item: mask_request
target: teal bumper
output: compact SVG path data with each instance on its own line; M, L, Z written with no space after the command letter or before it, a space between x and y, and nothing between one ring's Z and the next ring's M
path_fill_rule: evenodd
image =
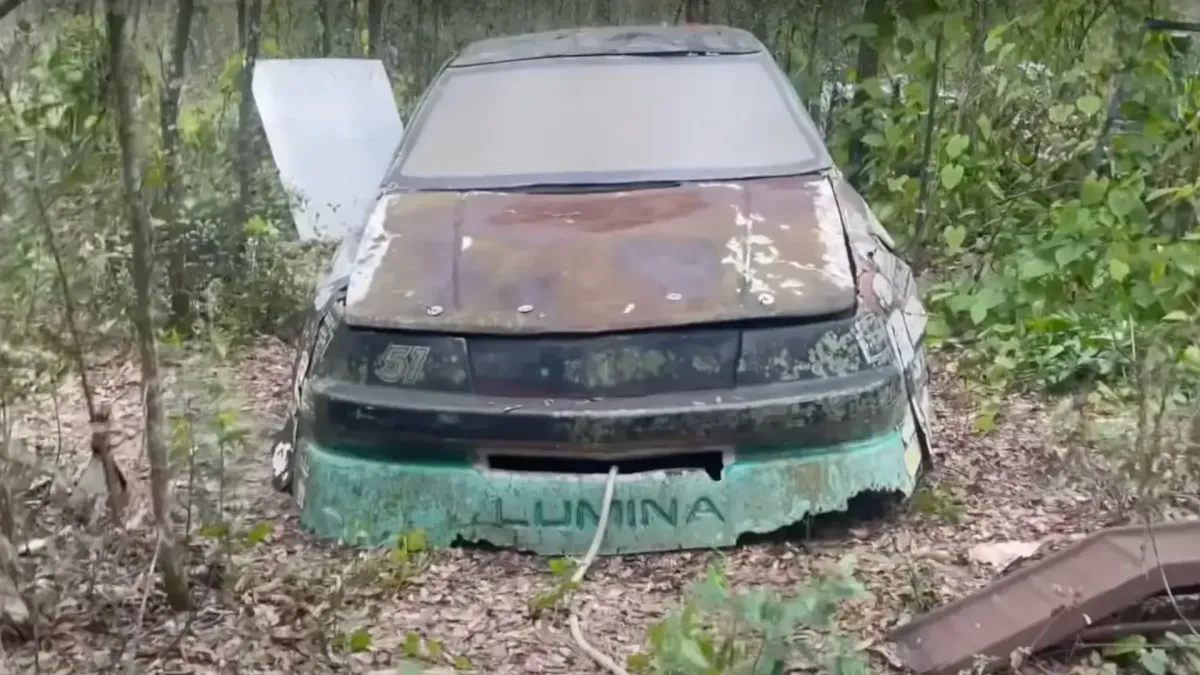
M422 528L431 546L447 546L457 541L480 542L555 555L578 555L587 551L596 530L607 477L601 474L560 474L485 470L466 465L403 464L361 457L302 442L297 456L295 493L304 526L323 537L371 547L391 545L399 534ZM906 448L899 429L864 441L818 449L745 453L727 465L719 482L703 471L659 471L618 476L602 555L731 546L742 533L766 533L797 522L809 515L845 510L851 497L869 491L912 493L920 463L920 449L912 443Z

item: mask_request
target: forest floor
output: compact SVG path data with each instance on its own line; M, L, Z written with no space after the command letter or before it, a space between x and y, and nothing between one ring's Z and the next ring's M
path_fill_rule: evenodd
M175 615L166 606L153 567L153 530L148 501L148 468L141 449L139 372L133 359L115 359L92 373L100 397L113 401L118 460L134 489L124 529L77 526L62 509L63 495L88 457L89 430L77 386L64 388L55 412L50 402L17 420L17 432L45 463L60 467L36 483L24 503L33 513L34 550L25 554L31 591L45 616L36 640L5 642L0 668L19 672L114 672L133 659L139 672L395 672L410 631L443 642L447 664L464 655L479 674L552 673L583 675L600 671L575 651L561 618L531 619L527 605L555 585L545 559L513 552L453 549L431 553L427 565L401 588L381 582L380 565L368 566L360 553L317 541L301 530L288 499L269 488L266 435L278 427L289 392L290 350L277 342L263 342L222 370L164 359L169 391L183 390L182 383L227 381L250 431L243 448L222 458L223 472L203 467L192 480L193 522L203 522L200 503L223 502L237 546L226 556L218 555L216 539L192 536L194 611ZM1052 549L1111 520L1092 494L1062 469L1062 449L1047 439L1048 409L1030 400L1013 400L996 433L975 433L973 405L934 359L935 465L924 506L873 519L843 518L800 541L774 539L729 550L600 558L579 592L585 630L595 644L621 660L644 644L646 627L676 606L687 585L701 578L709 562L720 555L732 584L788 588L853 553L858 575L874 598L845 605L839 619L842 629L855 632L882 672L897 664L885 641L886 630L923 609L956 598L991 581L1000 571L970 551L980 543L1035 542ZM337 636L359 632L359 647L370 646L355 654L329 649ZM185 503L190 484L185 466L176 491ZM1068 672L1063 665L1043 664L1037 672ZM252 546L244 534L267 521L272 531L259 527Z

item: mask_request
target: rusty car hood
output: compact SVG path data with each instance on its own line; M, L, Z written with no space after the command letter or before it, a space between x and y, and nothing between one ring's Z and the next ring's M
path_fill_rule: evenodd
M571 193L422 192L385 194L375 206L360 240L347 291L346 322L359 327L495 334L590 333L777 317L815 317L850 311L856 304L854 276L835 193L826 175L812 175L622 191Z

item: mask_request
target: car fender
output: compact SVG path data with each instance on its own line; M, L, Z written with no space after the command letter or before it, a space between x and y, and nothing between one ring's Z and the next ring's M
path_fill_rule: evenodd
M932 429L932 412L928 370L924 345L928 316L921 300L919 288L911 268L895 251L893 241L866 202L836 169L830 173L849 244L854 254L860 299L869 309L879 313L887 326L887 332L898 363L904 374L904 379L923 452L927 460L931 455Z

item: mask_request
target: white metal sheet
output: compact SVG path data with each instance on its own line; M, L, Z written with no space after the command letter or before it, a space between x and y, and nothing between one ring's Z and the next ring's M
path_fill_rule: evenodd
M403 132L403 125L396 107L392 88L381 61L361 59L266 59L256 63L252 91L283 186L296 197L292 211L301 240L339 240L364 224Z

